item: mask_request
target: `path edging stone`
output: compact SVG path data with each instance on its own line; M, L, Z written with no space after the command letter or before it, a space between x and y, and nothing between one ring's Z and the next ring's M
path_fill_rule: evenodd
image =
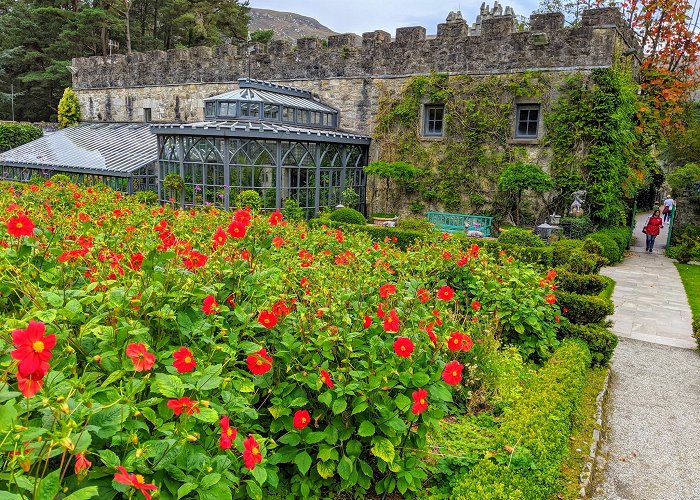
M579 477L579 498L588 498L588 495L594 467L599 449L600 442L603 436L604 404L608 391L610 378L611 368L610 368L603 383L603 386L596 398L596 408L595 417L598 428L594 429L592 435L592 442L590 446L590 450L582 471Z

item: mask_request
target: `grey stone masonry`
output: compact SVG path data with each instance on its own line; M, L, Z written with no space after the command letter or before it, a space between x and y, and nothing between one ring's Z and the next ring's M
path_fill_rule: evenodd
M298 40L296 45L281 41L259 44L225 45L217 48L199 47L104 57L77 58L72 61L73 89L130 88L143 86L233 82L250 71L254 78L274 81L343 78L375 78L444 72L455 74L495 74L525 71L531 69L571 70L613 66L616 56L628 46L633 37L615 8L584 10L580 26L564 28L562 14L533 14L530 18L531 31L516 32L514 16L508 8L504 16L499 9L481 21L478 30L470 28L461 16L453 13L438 29L436 38L426 38L426 30L422 27L399 28L393 41L389 33L378 31L363 34L361 45L352 34L332 36L325 45L321 40L306 38Z

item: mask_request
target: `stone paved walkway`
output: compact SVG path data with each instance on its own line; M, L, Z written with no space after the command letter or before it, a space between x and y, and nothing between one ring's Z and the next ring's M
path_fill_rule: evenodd
M637 244L633 243L632 252L621 264L603 269L603 273L617 282L612 298L616 306L613 330L621 339L613 358L606 419L606 435L602 451L607 460L606 468L595 491L595 500L681 500L700 499L700 354L694 350L695 342L691 334L690 310L680 278L672 262L663 255L666 238L665 229L657 239L654 254L644 252L644 235L640 232L646 216L640 215L635 232Z

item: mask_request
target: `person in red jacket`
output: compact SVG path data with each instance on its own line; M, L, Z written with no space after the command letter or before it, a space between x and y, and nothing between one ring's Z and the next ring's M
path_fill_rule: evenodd
M646 252L652 252L654 244L656 238L659 234L661 228L663 228L663 222L661 218L659 210L655 210L652 215L648 218L644 227L643 231L646 235Z

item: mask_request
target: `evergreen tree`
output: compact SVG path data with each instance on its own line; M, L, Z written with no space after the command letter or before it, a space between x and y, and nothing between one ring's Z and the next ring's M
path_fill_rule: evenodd
M77 97L70 87L66 87L64 91L63 95L58 105L58 120L60 128L64 128L76 124L80 121L81 115L79 103Z

